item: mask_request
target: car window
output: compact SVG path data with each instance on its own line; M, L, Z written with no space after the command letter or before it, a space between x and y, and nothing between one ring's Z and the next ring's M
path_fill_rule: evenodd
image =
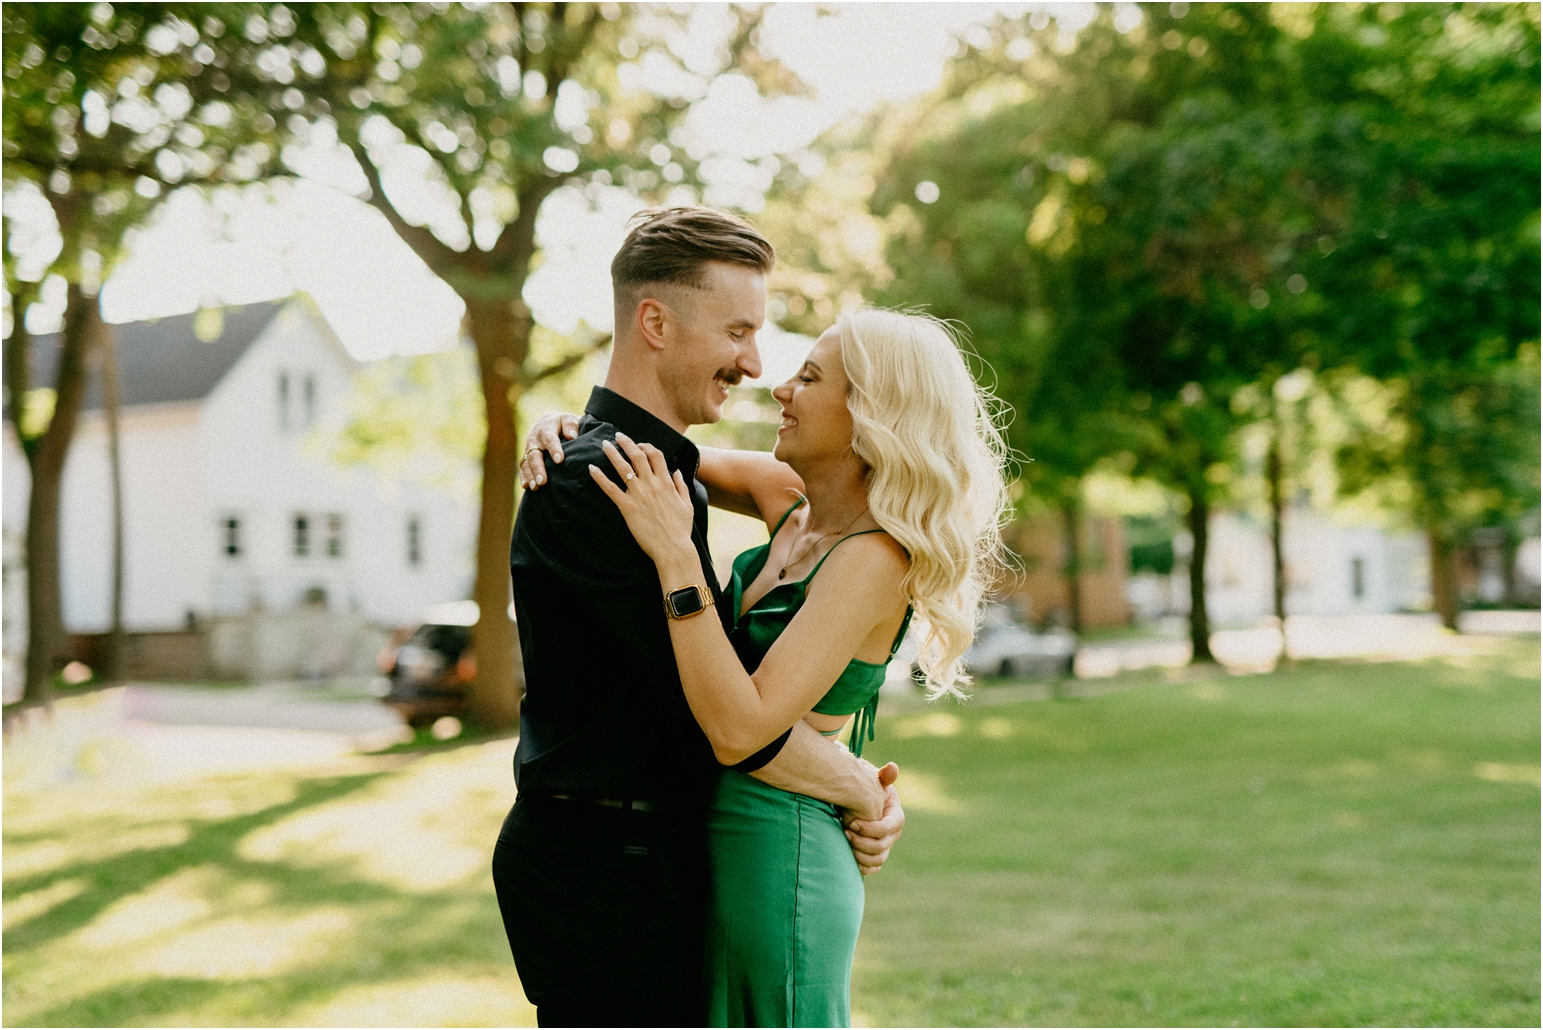
M446 655L449 660L455 661L470 641L470 627L432 624L421 626L414 634L408 642Z

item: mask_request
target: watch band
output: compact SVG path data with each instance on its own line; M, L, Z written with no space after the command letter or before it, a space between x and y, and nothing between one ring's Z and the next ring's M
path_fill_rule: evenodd
M668 618L675 620L685 619L698 614L715 604L715 598L705 586L695 584L665 593L664 606Z

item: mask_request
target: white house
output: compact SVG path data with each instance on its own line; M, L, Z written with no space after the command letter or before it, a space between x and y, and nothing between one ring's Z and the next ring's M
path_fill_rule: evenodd
M1286 590L1285 604L1288 615L1334 616L1390 613L1428 608L1430 601L1429 568L1423 538L1416 533L1388 531L1376 526L1346 522L1304 505L1287 509L1283 529ZM1248 626L1273 615L1273 561L1267 524L1236 512L1213 515L1209 523L1206 581L1207 612L1216 627ZM1187 532L1174 541L1179 562L1171 577L1134 576L1128 588L1133 607L1145 617L1189 612L1187 557L1191 546Z
M120 424L125 532L124 623L131 635L213 628L214 665L254 675L338 671L362 648L336 641L351 625L386 627L413 622L432 603L468 597L473 573L475 501L407 482L388 482L367 469L340 466L326 456L326 439L347 417L356 364L306 296L286 300L227 309L212 326L209 312L116 326L122 399ZM98 387L93 386L62 479L62 615L70 633L103 633L110 624L112 511L106 437ZM18 575L11 553L24 530L30 476L8 422L3 467L8 580ZM57 360L57 337L35 340L36 383L51 384ZM16 609L17 590L7 585L7 645L26 614ZM311 613L308 627L269 620L296 611Z

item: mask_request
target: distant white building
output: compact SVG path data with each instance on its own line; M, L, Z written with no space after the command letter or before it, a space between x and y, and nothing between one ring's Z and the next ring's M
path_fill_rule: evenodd
M1391 532L1372 525L1343 523L1328 514L1300 505L1287 511L1283 528L1286 591L1285 604L1288 615L1337 616L1423 610L1430 606L1429 564L1423 536L1410 532ZM1274 614L1272 557L1268 525L1239 513L1214 514L1209 523L1206 586L1208 616L1217 628L1252 625ZM1145 574L1132 577L1128 590L1133 607L1142 618L1189 613L1187 557L1191 546L1188 533L1175 540L1177 564L1171 577Z
M303 643L253 644L275 633L252 628L265 617L299 610L332 616L333 636L352 625L392 626L414 621L428 605L470 595L476 518L474 502L411 483L388 482L366 469L340 466L327 458L323 441L346 420L356 365L308 298L227 308L221 328L187 315L116 326L122 399L120 425L125 527L124 623L129 633L148 634L226 626L225 652L230 652L230 628L245 623L244 647L265 651L237 662L251 675L335 671L349 663L338 650L320 664ZM106 435L98 384L92 387L62 479L62 616L70 633L104 633L110 625L112 509ZM8 660L25 636L24 594L15 588L30 482L28 467L7 421L3 459L3 516L7 546L6 637ZM57 361L57 338L35 340L36 383L51 385Z

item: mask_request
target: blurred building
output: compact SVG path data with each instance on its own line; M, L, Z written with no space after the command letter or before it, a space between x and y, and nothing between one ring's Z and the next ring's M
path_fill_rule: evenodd
M1010 580L1001 600L1033 624L1069 627L1072 623L1069 586L1066 575L1068 548L1063 520L1055 514L1042 514L1019 520L1005 534L1006 542L1020 563L1021 572ZM1129 553L1121 520L1111 517L1086 518L1080 532L1081 541L1078 582L1082 629L1128 625L1132 610L1125 594L1129 571Z
M1373 525L1343 523L1331 515L1303 505L1287 510L1283 531L1287 615L1342 616L1425 610L1430 606L1429 560L1422 534L1390 531ZM1272 552L1268 524L1241 512L1213 515L1209 528L1206 583L1208 612L1214 626L1221 628L1253 625L1274 615ZM1184 532L1174 541L1177 560L1169 576L1147 572L1132 578L1127 590L1137 619L1150 622L1164 615L1187 615L1189 610L1188 565L1193 543Z
M341 467L328 459L326 438L345 421L356 365L308 297L116 326L122 397L120 425L125 541L124 623L129 639L127 674L267 678L333 674L370 668L384 628L412 621L430 604L468 596L473 567L475 504L415 484L388 482L366 469ZM63 475L61 532L63 619L83 658L110 624L112 504L106 433L99 383L94 383ZM3 455L7 641L26 615L11 546L24 536L29 469L7 421ZM59 354L57 336L35 339L35 383L52 384Z

